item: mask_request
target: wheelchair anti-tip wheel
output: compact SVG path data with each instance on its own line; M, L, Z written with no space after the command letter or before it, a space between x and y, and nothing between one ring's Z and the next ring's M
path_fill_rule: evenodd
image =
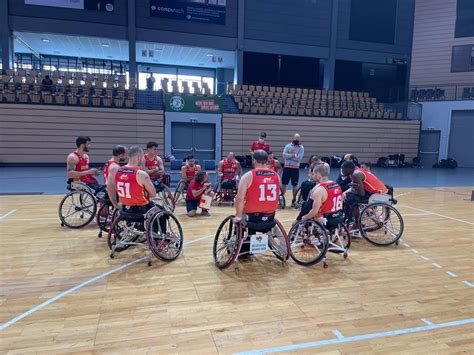
M154 256L165 261L173 261L180 255L183 245L183 232L180 223L174 215L168 211L164 210L158 210L149 217L146 232L146 238L148 246Z
M234 262L238 255L243 240L242 237L242 223L235 224L232 220L235 216L232 215L225 218L221 223L215 235L213 246L213 252L214 264L220 269L224 269L230 266Z
M61 201L58 210L59 217L61 221L61 226L65 226L76 229L81 228L89 224L94 219L97 208L97 203L95 197L90 192L83 190L74 190L65 195Z
M388 246L398 242L402 236L404 228L403 218L396 208L386 203L380 202L376 202L368 205L363 208L360 213L359 224L362 237L372 244L378 246Z
M314 220L309 220L307 221L301 221L292 226L288 236L290 241L291 249L291 258L297 263L301 265L308 266L316 264L325 258L329 245L329 237L325 228L322 224Z

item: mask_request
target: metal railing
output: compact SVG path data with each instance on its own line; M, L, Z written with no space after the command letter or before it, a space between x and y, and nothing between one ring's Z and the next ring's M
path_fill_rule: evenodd
M422 101L440 101L463 100L474 100L474 83L470 84L441 84L419 85L410 86L409 100L417 102Z

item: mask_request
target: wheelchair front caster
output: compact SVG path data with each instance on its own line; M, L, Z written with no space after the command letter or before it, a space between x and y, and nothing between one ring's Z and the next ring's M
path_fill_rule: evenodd
M325 261L323 264L323 268L326 269L328 268L328 265Z
M398 239L395 243L398 247L399 244L399 241Z
M149 263L147 263L148 267L151 267L152 265L152 261L151 260L147 262Z
M114 259L114 254L110 254L110 258L113 259Z
M101 238L102 236L102 231L100 231L98 235L98 238Z
M64 223L61 223L61 227L64 227Z
M346 258L347 260L348 255L347 252L344 252L343 256L345 260Z

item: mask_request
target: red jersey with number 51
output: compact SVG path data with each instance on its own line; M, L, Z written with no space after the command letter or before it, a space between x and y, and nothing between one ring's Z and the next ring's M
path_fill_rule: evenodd
M278 174L270 169L262 168L264 169L251 169L252 179L246 193L244 212L247 213L275 213L278 207L280 191L280 180Z
M318 185L321 186L326 190L327 194L327 198L322 204L316 217L319 218L326 214L336 212L343 209L343 193L341 188L336 182L332 181L327 181Z
M149 202L144 186L139 183L137 179L137 175L140 170L141 169L137 167L125 166L118 169L115 178L115 185L119 199L121 204L127 206L143 206L148 204Z

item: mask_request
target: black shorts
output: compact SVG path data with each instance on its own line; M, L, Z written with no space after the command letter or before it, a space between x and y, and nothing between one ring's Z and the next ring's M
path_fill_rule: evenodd
M291 185L294 187L298 185L299 179L299 169L293 168L286 168L286 166L283 170L282 179L282 184L286 186L289 184L291 178Z
M315 181L307 180L303 182L302 183L300 187L301 189L301 194L303 201L306 201L308 198L310 192L316 185Z
M152 180L153 185L155 186L156 192L160 192L164 190L165 188L165 186L162 180L163 179L155 179L157 180Z
M231 190L236 188L236 181L234 180L224 180L223 182L222 180L221 186L223 189L227 189Z

